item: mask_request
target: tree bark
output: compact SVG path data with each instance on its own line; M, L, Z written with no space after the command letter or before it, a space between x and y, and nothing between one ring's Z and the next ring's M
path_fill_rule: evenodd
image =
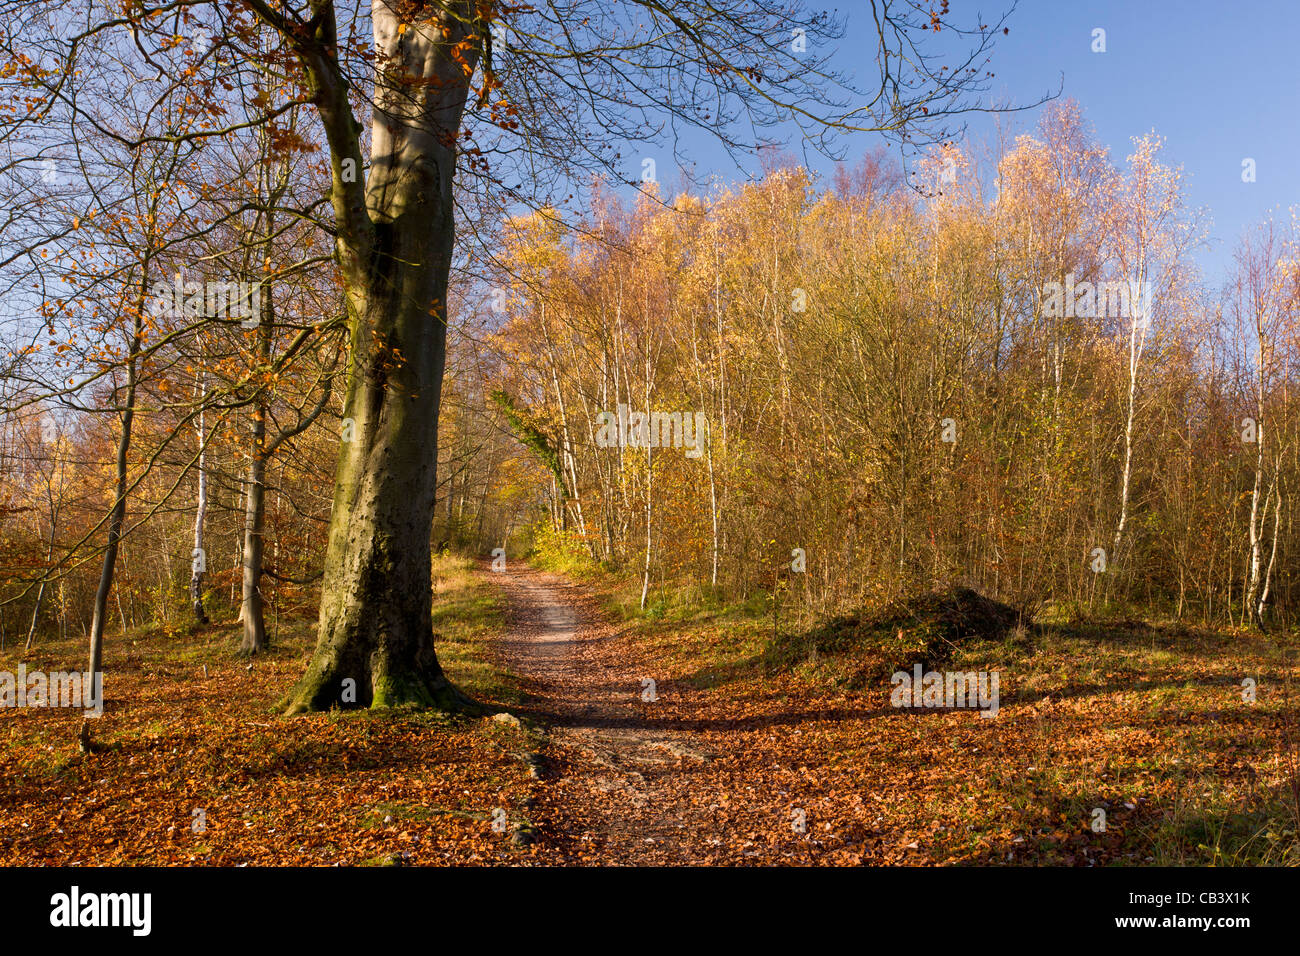
M92 679L102 668L102 648L108 597L112 586L116 559L125 518L126 504L128 456L131 442L137 383L137 363L142 344L146 281L142 281L140 297L136 305L133 331L126 364L127 380L121 432L117 448L115 466L115 500L109 517L108 540L103 559L100 578L94 601L89 645L88 678ZM148 270L146 263L145 274L147 279Z
M244 630L239 653L249 657L269 648L264 619L264 603L261 590L264 561L265 475L267 462L274 449L267 446L267 421L270 409L266 391L259 389L251 416L251 446L245 504L244 536L241 557L241 620ZM264 367L270 367L275 333L275 297L272 287L262 288L261 312L258 316L257 341L258 362ZM270 242L274 232L273 216L270 209L282 193L284 176L267 203L263 256L263 268L270 265Z
M203 605L203 585L206 569L206 552L204 546L204 528L208 499L206 460L206 437L204 409L200 406L198 426L200 446L198 460L198 485L194 534L194 547L190 591L193 613L197 624L205 625L210 622ZM201 379L199 389L201 403L205 401L206 390Z
M264 404L259 402L252 423L252 445L247 484L242 563L242 592L241 615L243 623L243 637L240 649L240 654L251 655L267 650L268 645L266 634L260 583L262 575L264 548L263 530L264 526L265 460L263 453L266 429L266 410Z
M1125 442L1124 462L1121 480L1120 513L1115 533L1110 563L1113 568L1121 562L1121 551L1127 526L1133 454L1133 438L1136 409L1136 399L1139 369L1146 338L1146 325L1138 322L1135 316L1131 321L1129 345L1129 374L1127 394L1127 410L1124 436ZM1146 280L1146 269L1138 269L1136 288L1142 288ZM1149 314L1143 318L1149 323L1151 318Z
M342 162L360 155L341 75L314 72L318 105L331 142L334 171L333 201L340 228L337 255L344 280L351 339L344 415L351 423L350 440L342 443L336 475L316 650L304 676L282 703L288 714L337 706L458 708L469 703L444 676L434 649L431 618L431 533L436 491L437 427L446 343L446 298L454 237L452 184L456 160L455 146L476 53L453 49L466 38L473 17L469 4L429 6L426 20L402 25L390 7L378 2L372 10L378 66L371 170L364 190L364 208L357 208L358 190L348 186Z

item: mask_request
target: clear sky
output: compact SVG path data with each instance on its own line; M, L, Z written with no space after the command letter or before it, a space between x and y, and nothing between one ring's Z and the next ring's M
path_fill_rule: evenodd
M1206 208L1211 228L1210 247L1196 255L1211 288L1222 283L1241 230L1276 209L1284 215L1300 198L1300 0L1021 0L1009 19L1010 34L1000 38L993 57L991 95L1024 105L1061 86L1063 95L1077 100L1117 165L1130 153L1131 137L1153 130L1166 138L1164 161L1185 167L1189 205ZM868 81L876 71L868 5L851 2L838 8L847 16L848 33L835 56L839 69ZM744 176L718 149L694 135L684 144L699 173L714 169L726 180ZM951 0L952 14L966 23L979 11L986 21L1010 6L997 0ZM994 120L977 115L968 123L971 139L994 142ZM866 135L842 142L850 160L882 142L878 136ZM1027 132L1036 122L1037 110L999 118L1004 127ZM1106 53L1092 53L1094 28L1106 30ZM673 183L675 176L670 159L660 158L660 182ZM1255 159L1256 182L1242 182L1242 160ZM813 163L825 172L830 163Z

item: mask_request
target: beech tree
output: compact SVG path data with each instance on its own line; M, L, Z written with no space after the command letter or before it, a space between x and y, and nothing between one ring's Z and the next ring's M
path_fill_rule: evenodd
M303 72L329 146L336 249L350 337L345 416L324 576L317 649L303 678L283 702L289 713L340 704L344 680L355 680L357 705L455 707L463 702L438 665L431 628L430 537L435 501L439 402L445 359L448 278L453 254L456 173L461 171L527 199L538 191L514 189L494 156L503 154L538 183L538 170L618 169L627 143L654 141L665 124L680 123L717 131L730 149L750 145L729 131L742 116L760 128L791 119L813 120L818 138L837 128L893 130L944 124L986 77L981 59L1001 25L978 25L973 53L956 71L921 54L918 37L943 22L940 14L919 4L874 3L882 40L880 85L864 105L835 101L860 95L824 66L840 24L832 18L766 0L712 2L551 2L535 7L494 2L379 0L372 6L373 55L363 76L350 71L357 19L342 34L334 3L317 0L303 11L252 0L247 5L281 34ZM366 176L363 126L355 118L352 99L357 84L371 112ZM468 112L477 124L463 129Z

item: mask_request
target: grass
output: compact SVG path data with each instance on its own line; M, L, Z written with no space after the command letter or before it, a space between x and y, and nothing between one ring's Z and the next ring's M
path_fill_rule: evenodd
M504 625L504 605L499 591L488 581L476 574L474 561L445 553L435 557L433 626L439 661L453 682L472 697L507 704L517 704L522 694L518 681L499 666L490 645L492 639Z

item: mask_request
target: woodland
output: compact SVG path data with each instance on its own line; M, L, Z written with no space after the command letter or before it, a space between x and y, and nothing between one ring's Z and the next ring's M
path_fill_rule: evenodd
M0 700L0 863L315 864L1298 863L1300 783L1290 691L1300 613L1300 223L1291 209L1256 223L1237 239L1226 279L1196 265L1210 228L1157 129L1112 152L1094 133L1086 103L1052 94L1026 112L984 97L1010 16L982 23L963 3L873 0L848 14L876 22L880 53L860 85L833 69L842 17L766 0L511 3L504 0L126 0L105 4L0 1L0 303L0 671L101 675L100 714ZM994 714L899 711L889 677L915 668L994 676ZM759 169L674 180L664 131L688 127ZM995 139L963 135L970 110L998 116Z

